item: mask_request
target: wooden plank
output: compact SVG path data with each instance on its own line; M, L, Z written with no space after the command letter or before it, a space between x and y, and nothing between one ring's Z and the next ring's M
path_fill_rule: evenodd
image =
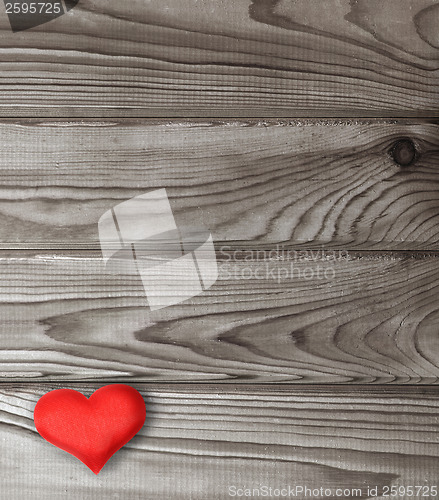
M29 498L49 500L68 499L148 498L209 499L216 500L230 498L231 488L297 487L333 489L332 495L306 495L312 498L337 498L335 488L361 489L361 494L341 497L368 498L367 487L378 487L381 499L384 487L417 485L426 487L426 491L437 485L439 462L439 399L438 388L384 388L369 390L361 387L354 393L342 388L323 387L314 389L250 387L224 390L214 386L137 386L147 403L147 421L139 434L110 460L97 477L75 458L45 442L35 431L32 416L37 399L45 393L60 386L35 384L25 385L0 386L0 421L2 493L12 500ZM70 386L89 396L98 386L82 385Z
M24 253L8 256L3 253L0 262L0 358L2 380L124 380L180 382L184 381L289 383L362 383L435 384L439 383L438 300L439 278L438 256L364 254L356 255L320 254L298 255L289 260L261 261L236 260L234 255L225 256L218 262L219 279L210 289L182 303L152 312L139 276L111 275L105 268L100 255L79 254L75 257ZM157 294L169 287L172 293L177 278L173 275L153 277L149 285Z
M0 107L2 116L230 116L439 116L438 48L437 29L439 6L438 0L294 0L239 0L224 2L213 0L131 0L127 2L112 0L83 0L69 13L46 24L18 33L13 33L3 6L0 18L1 50Z
M166 188L176 220L181 225L203 225L211 230L218 249L223 245L246 248L272 248L279 244L290 246L378 249L439 249L439 128L437 124L424 122L342 121L313 121L171 122L33 122L1 123L0 174L0 244L2 248L98 248L98 220L105 212L123 201L158 188ZM411 166L396 164L410 161L410 149L391 153L395 146L405 140L417 150Z

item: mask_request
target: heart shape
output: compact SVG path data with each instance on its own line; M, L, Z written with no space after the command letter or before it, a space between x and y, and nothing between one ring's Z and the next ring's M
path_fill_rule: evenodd
M6 10L11 26L13 32L23 31L45 23L61 16L72 9L78 4L79 0L46 0L42 1L34 0L4 0Z
M62 389L51 391L40 398L34 410L34 423L39 434L46 440L57 447L75 456L91 469L95 474L99 473L109 458L136 435L142 427L146 418L145 402L139 392L130 386L118 384L101 387L88 398L75 390L67 389Z

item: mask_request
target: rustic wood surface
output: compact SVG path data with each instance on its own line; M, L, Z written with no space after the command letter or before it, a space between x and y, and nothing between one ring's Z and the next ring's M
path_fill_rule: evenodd
M439 44L438 37L439 3L435 0L243 0L149 0L83 0L69 13L46 24L18 33L13 33L2 2L0 9L0 81L1 85L0 108L2 116L166 116L262 116L439 116Z
M32 416L37 399L46 392L65 385L3 384L0 389L0 422L2 494L10 500L34 499L38 500L122 498L127 499L154 498L167 500L171 498L223 500L229 498L229 486L259 488L264 485L274 488L299 485L310 488L361 488L363 493L355 498L367 498L366 487L382 486L437 485L439 465L439 409L438 388L397 388L363 389L320 387L301 389L293 386L273 389L262 386L229 390L215 386L170 386L136 385L146 400L147 420L140 434L112 458L97 477L75 458L44 441L35 431ZM71 387L90 395L98 386L85 384ZM315 494L314 499L326 498Z
M81 0L75 8L51 22L13 34L2 2L0 6L0 453L0 500L166 499L219 500L231 498L229 487L255 487L362 488L357 498L371 497L366 488L390 486L434 486L439 481L439 223L439 0ZM118 203L165 186L178 224L208 226L215 240L220 277L204 294L160 311L151 312L139 275L111 275L100 255L97 220ZM70 387L89 395L101 385L120 381L135 386L144 396L149 414L141 432L111 459L98 477L73 457L45 442L36 432L32 415L38 397L55 388ZM248 252L279 249L290 251L286 259ZM157 285L172 284L175 277L161 277Z
M0 248L99 248L97 223L100 217L114 205L157 188L166 187L178 225L203 225L211 230L218 249L225 243L232 247L273 248L277 243L294 248L301 246L377 249L439 249L439 125L432 123L365 121L313 121L174 122L33 122L1 123L0 174ZM409 150L393 149L404 140L416 148L412 164Z
M269 383L364 383L435 384L439 382L439 345L437 331L439 316L439 271L437 254L430 256L367 254L341 256L328 253L297 257L297 261L219 261L219 278L212 288L186 302L151 313L139 276L113 275L108 273L98 252L93 258L83 251L75 256L4 252L0 256L0 360L3 380L71 380L216 381L220 383L264 382ZM175 277L160 276L155 289L175 283Z

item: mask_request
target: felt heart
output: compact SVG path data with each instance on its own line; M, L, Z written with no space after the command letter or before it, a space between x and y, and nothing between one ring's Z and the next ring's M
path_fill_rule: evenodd
M6 10L11 26L13 32L22 31L42 24L61 16L76 6L79 0L64 0L64 3L60 0L4 0Z
M37 431L45 440L78 458L97 475L109 458L137 434L144 424L146 416L146 410L144 401L140 393L130 386L119 384L104 386L95 392L88 398L76 391L68 389L63 389L51 391L40 398L34 410L34 420Z

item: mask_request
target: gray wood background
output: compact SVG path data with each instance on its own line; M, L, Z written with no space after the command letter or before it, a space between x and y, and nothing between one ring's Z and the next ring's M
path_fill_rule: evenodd
M78 461L64 452L42 441L34 429L32 414L37 399L47 391L64 385L4 384L1 394L0 440L9 444L2 454L2 491L12 498L44 498L56 500L60 498L181 498L186 499L229 498L229 487L270 485L274 488L300 484L316 487L366 489L367 485L382 486L415 483L421 485L436 485L439 465L437 423L438 401L436 388L356 387L313 386L303 389L292 386L253 386L249 388L220 388L216 385L170 385L133 384L144 396L148 406L148 422L140 433L111 459L97 477ZM100 384L94 383L69 386L90 395Z
M289 486L361 488L365 499L367 486L439 486L439 28L438 0L81 0L76 8L56 20L20 33L12 33L3 3L0 7L0 491L0 500L87 499L228 499L230 487ZM140 277L108 274L100 253L97 223L103 213L121 202L157 188L166 188L178 224L201 224L212 230L221 276L212 288L198 296L162 311L150 312ZM32 415L37 399L54 388L73 388L87 394L112 381L130 384L142 392L148 408L144 429L95 476L78 460L45 442L35 431ZM291 263L299 274L278 280L256 273L266 265L275 275ZM329 277L303 277L318 266L330 272ZM287 260L269 258L266 253L278 249L289 253Z
M5 116L92 116L245 116L388 116L439 116L437 27L439 8L436 0L148 0L80 0L77 7L61 18L21 34L12 33L6 15L0 16L2 45L0 105Z

